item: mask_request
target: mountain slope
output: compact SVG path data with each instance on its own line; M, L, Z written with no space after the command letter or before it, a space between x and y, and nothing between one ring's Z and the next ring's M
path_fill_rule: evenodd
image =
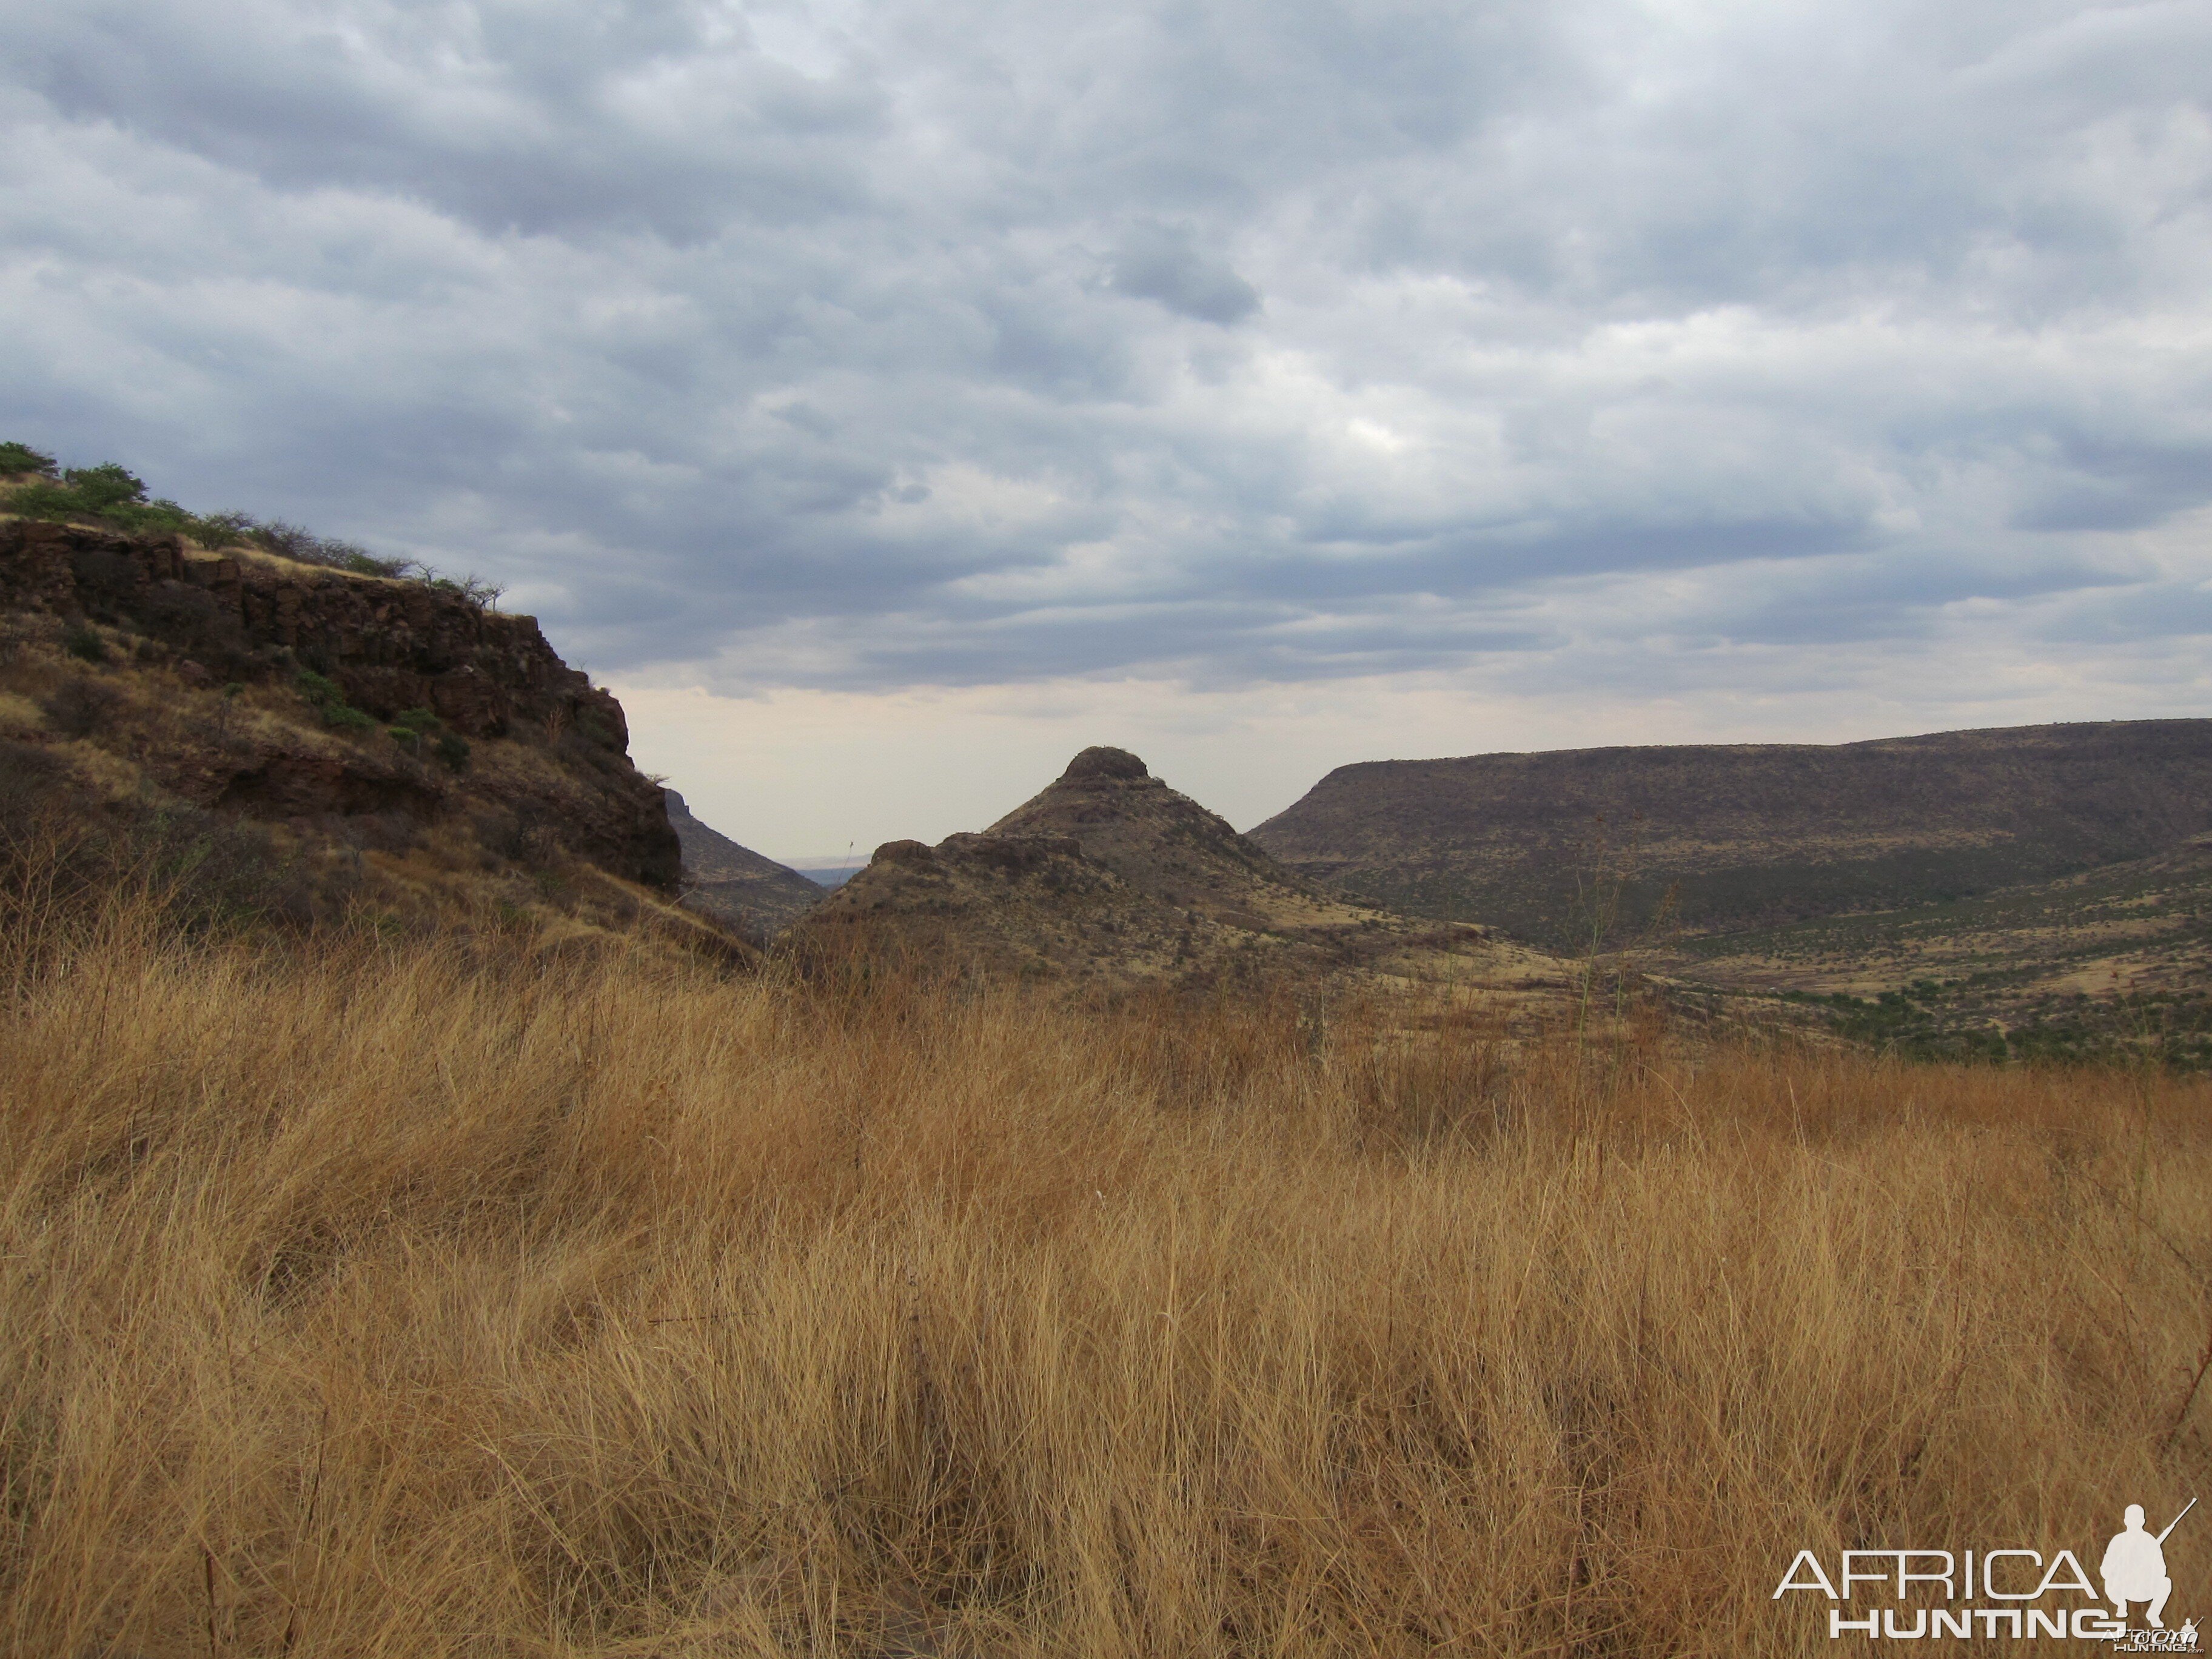
M208 916L269 916L301 926L354 917L387 926L536 927L551 938L640 927L726 955L750 953L722 929L675 906L680 851L658 787L631 765L621 705L560 659L531 617L500 615L453 586L301 564L252 547L202 548L175 535L134 535L69 523L0 521L0 853L77 870L88 888L131 872L179 888Z
M740 845L697 819L677 790L665 789L669 822L678 836L682 851L682 887L685 902L757 939L769 939L821 901L824 890L802 875Z
M915 842L891 842L786 936L797 951L897 950L1002 969L1126 981L1158 981L1194 987L1300 977L1448 981L1545 995L1565 986L1565 967L1552 959L1492 940L1480 927L1413 921L1332 896L1281 866L1214 814L1152 777L1134 755L1095 747L1077 756L1061 778L981 834L955 835L933 848Z
M1249 832L1251 841L1334 892L1437 917L1481 919L1555 947L1586 944L1593 923L1584 896L1625 877L1625 921L1633 927L1672 889L1679 926L1694 935L1947 901L2149 854L2212 829L2212 720L2003 727L1838 745L1751 745L1623 748L1363 763L1335 769L1289 810Z

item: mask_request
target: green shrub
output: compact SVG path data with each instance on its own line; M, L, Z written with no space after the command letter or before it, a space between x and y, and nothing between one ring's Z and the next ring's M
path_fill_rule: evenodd
M12 492L6 503L8 510L26 518L55 520L88 515L88 510L82 506L77 496L67 486L42 478Z
M118 463L110 462L87 468L70 468L62 474L65 485L90 512L104 512L118 507L146 501L146 484Z
M417 708L400 712L386 728L386 735L411 752L419 753L426 742L432 742L432 753L457 773L465 767L471 752L466 740L448 731L441 717L432 708Z
M48 468L25 468L44 474L8 496L8 509L27 518L56 520L91 518L129 532L185 534L204 542L233 539L222 520L202 520L171 500L147 498L145 483L118 463L106 463L94 467L68 469L56 482ZM0 447L0 461L8 459L7 447ZM33 461L45 459L25 450Z
M57 466L55 459L19 441L0 441L0 476L13 476L26 473L34 473L50 477L55 473Z
M325 726L335 730L352 732L372 732L377 724L372 717L349 704L338 685L319 673L302 669L296 678L295 685L303 697L319 713Z
M107 655L101 636L88 626L80 623L67 628L62 637L63 648L69 655L90 663L104 663Z

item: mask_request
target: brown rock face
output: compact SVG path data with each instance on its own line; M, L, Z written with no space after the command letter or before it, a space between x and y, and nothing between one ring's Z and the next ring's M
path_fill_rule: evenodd
M444 805L441 793L430 781L395 769L380 773L349 764L337 757L276 751L254 755L252 763L228 776L212 803L217 809L238 811L257 818L280 819L400 811L421 822L434 817Z
M66 615L125 623L174 647L220 680L251 683L302 666L334 680L354 705L383 720L410 708L431 708L453 729L472 738L505 737L516 721L530 721L556 733L572 727L616 754L627 750L627 726L618 702L560 660L532 617L499 615L425 583L364 577L270 559L200 553L176 537L132 537L71 525L18 521L0 526L0 585L20 602Z
M134 537L69 524L0 522L0 609L100 624L132 641L133 663L166 669L179 697L207 700L210 741L191 746L149 742L125 746L155 783L192 806L263 821L327 821L333 835L349 819L395 818L425 827L466 819L503 843L563 850L622 878L672 891L680 876L680 850L658 786L638 774L627 757L627 725L617 701L562 661L531 617L492 614L460 594L423 583L355 575L240 551L210 555L173 536ZM312 740L231 720L215 686L316 689L313 675L372 721ZM447 732L490 747L459 769L436 761L434 743L380 726L416 710L430 710Z

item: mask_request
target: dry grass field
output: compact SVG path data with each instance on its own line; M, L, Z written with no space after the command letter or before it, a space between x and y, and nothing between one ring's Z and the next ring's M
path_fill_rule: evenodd
M142 901L62 917L16 890L0 941L0 1623L9 1654L169 1656L1769 1654L1833 1652L1818 1597L1769 1595L1799 1547L2021 1545L2094 1557L2129 1500L2169 1516L2212 1474L2212 1401L2194 1395L2212 1319L2212 1095L2153 1073L1900 1066L1836 1052L1687 1046L1647 1023L1600 1042L1512 1047L1449 1018L1408 1042L1369 1010L1273 1002L1079 1008L1043 992L853 974L818 982L729 975L642 952L563 958L510 942L185 941ZM2169 1543L2179 1616L2212 1613L2212 1525Z

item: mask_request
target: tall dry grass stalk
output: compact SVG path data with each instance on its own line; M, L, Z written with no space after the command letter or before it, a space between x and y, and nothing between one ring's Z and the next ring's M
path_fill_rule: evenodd
M1915 1069L1803 1052L1502 1051L1449 1018L1413 1042L1357 1008L1320 1019L1288 1004L1082 1010L1019 989L727 980L644 957L562 963L450 945L190 945L123 901L82 930L14 918L0 1019L0 1621L16 1655L1251 1654L1831 1652L1820 1602L1768 1597L1796 1549L1868 1545L2100 1547L2130 1499L2167 1515L2204 1486L2212 1400L2176 1419L2208 1331L2212 1132L2201 1086L2112 1073ZM2211 1526L2172 1540L2179 1612L2212 1612Z

